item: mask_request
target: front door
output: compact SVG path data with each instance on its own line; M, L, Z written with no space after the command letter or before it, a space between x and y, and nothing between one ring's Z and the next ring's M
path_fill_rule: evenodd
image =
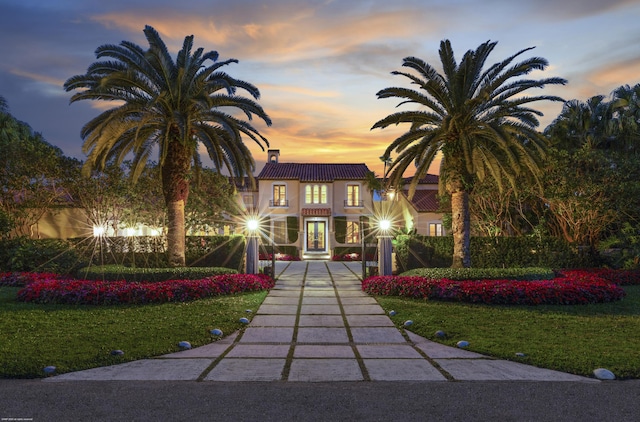
M322 252L326 251L325 229L326 225L326 221L307 221L306 225L307 237L307 251L312 252Z

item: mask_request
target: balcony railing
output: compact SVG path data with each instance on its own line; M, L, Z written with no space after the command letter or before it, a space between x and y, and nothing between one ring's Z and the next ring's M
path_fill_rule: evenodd
M269 206L272 207L288 207L289 205L289 201L284 199L280 199L278 200L270 200L269 202Z
M364 207L364 203L363 201L345 200L344 203L344 207L357 207L361 208Z

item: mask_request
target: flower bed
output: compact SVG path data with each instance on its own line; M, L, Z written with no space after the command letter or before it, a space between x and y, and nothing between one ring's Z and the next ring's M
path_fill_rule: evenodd
M25 302L44 303L102 305L159 303L172 302L182 302L216 296L268 289L273 288L275 281L266 275L224 274L197 280L172 280L160 282L94 281L56 278L56 276L27 283L25 287L17 292L17 299Z
M570 305L609 302L622 299L626 294L624 290L610 281L599 276L593 272L583 271L564 271L558 277L551 280L524 281L504 280L468 280L458 281L446 279L432 279L416 276L378 276L365 279L362 283L363 291L376 295L393 295L407 297L490 304L527 305Z
M589 280L595 277L606 280L617 285L640 285L640 270L616 270L612 269L596 268L597 269L581 270L564 270L560 271L560 274L569 277L577 278L585 280Z

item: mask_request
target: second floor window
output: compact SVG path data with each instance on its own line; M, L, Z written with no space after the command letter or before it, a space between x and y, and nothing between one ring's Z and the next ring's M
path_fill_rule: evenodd
M358 185L347 185L347 193L346 206L355 207L361 206L360 199L360 186Z
M287 206L286 195L286 185L274 185L273 188L273 196L272 205L275 206Z
M305 203L310 204L327 204L327 185L307 185L305 188Z

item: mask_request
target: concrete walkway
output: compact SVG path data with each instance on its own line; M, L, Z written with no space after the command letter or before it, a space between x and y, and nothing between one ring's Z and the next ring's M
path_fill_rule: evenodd
M361 291L359 277L360 263L309 261L305 262L276 262L278 281L245 329L206 346L149 359L48 377L45 382L72 381L153 380L227 382L260 381L317 382L362 381L563 381L600 383L596 380L508 361L499 360L461 349L444 346L407 331L397 329L376 301Z

